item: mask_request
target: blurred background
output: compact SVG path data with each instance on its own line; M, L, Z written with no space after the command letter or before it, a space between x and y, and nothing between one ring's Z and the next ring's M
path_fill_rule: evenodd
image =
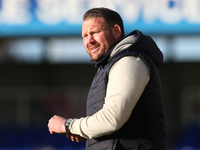
M50 135L48 131L47 125L49 118L55 114L63 116L67 118L85 116L85 104L89 88L92 80L97 70L87 54L82 43L81 32L82 16L89 9L95 7L107 7L118 11L122 17L124 22L126 34L136 29L141 31L145 34L152 36L164 55L164 63L159 69L162 86L163 99L166 117L166 124L168 136L167 145L167 150L200 150L200 59L200 0L94 0L5 0L0 0L0 150L23 149L59 150L63 149L74 150L74 149L81 150L85 149L85 142L79 143L73 143L63 135Z

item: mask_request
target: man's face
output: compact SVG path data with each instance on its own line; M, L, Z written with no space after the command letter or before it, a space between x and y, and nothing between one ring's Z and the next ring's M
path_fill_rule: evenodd
M95 18L90 18L85 20L82 25L82 32L83 42L86 50L90 56L93 60L93 61L97 62L103 59L111 47L116 41L112 33L112 30L108 30L108 28L105 23L105 20L101 17L93 17Z

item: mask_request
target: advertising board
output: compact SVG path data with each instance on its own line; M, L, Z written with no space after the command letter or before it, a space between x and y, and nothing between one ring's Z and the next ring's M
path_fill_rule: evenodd
M72 36L81 36L82 15L89 9L95 7L105 7L110 8L117 11L121 15L123 19L126 34L136 29L141 31L147 34L157 34L161 35L166 34L200 34L200 0L94 0L32 0L0 0L0 37L5 36Z

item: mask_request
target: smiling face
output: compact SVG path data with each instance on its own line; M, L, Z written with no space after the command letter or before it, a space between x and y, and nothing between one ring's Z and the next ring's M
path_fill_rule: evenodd
M98 62L104 58L108 52L111 47L117 40L112 31L112 30L113 29L109 30L106 24L104 19L101 17L92 17L94 18L89 18L83 21L82 28L82 33L83 41L85 48L87 52L93 60L93 61Z

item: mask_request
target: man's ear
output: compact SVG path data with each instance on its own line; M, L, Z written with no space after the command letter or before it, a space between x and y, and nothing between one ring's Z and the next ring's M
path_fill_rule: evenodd
M119 39L121 36L121 29L119 25L115 24L113 28L112 29L112 33L115 39Z

